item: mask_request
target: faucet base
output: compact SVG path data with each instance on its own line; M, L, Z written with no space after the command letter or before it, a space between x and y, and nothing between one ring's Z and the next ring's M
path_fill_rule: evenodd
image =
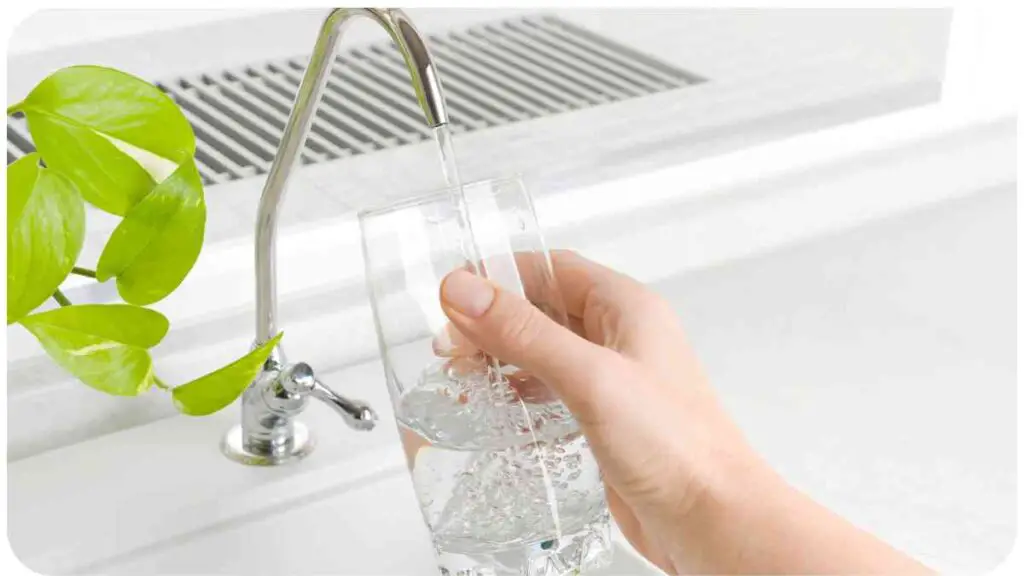
M294 436L286 447L271 451L253 451L245 447L241 425L235 425L227 433L221 442L221 449L225 456L233 460L247 465L260 466L276 466L288 464L299 461L310 453L315 446L315 441L308 428L300 422L293 423L294 431Z

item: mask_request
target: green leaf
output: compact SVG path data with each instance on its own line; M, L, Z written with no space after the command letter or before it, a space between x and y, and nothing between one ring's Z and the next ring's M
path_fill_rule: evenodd
M231 404L256 377L271 352L284 334L280 333L271 340L234 362L218 370L186 384L174 388L172 394L175 405L179 411L187 415L200 416L211 414Z
M154 180L139 163L118 148L110 141L95 131L56 115L27 107L25 112L28 125L35 145L49 167L56 169L72 180L88 202L105 211L118 215L124 215L155 186Z
M57 172L40 166L38 154L32 153L9 165L7 172L7 324L17 321L37 307L53 294L71 271L83 244L85 227L84 208L81 196L69 180Z
M100 282L116 276L118 292L125 301L140 305L150 304L164 298L179 286L194 264L202 247L205 227L206 211L201 180L192 158L185 161L165 180L158 185L128 213L112 234L101 255L97 267L97 278Z
M103 210L122 216L154 187L156 181L146 169L168 164L175 165L195 152L195 138L189 123L175 103L157 87L141 79L113 69L96 66L74 66L59 70L40 82L23 101L8 109L24 111L35 144L47 165L64 173L77 185L86 200Z
M124 304L78 305L59 308L25 317L19 322L34 335L54 361L87 385L109 394L134 396L152 386L154 379L152 360L147 350L160 342L168 330L168 321L163 315L150 309Z
M39 83L16 109L39 109L64 118L162 157L178 161L185 156L191 156L195 150L195 139L190 125L173 100L157 87L142 79L114 69L98 66L72 66L57 71Z

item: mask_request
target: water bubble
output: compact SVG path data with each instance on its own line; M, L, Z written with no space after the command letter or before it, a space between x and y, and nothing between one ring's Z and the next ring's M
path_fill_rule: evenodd
M536 542L552 535L555 526L551 508L551 489L556 491L560 527L584 525L601 513L601 485L590 472L592 460L587 456L585 482L575 482L571 491L568 482L584 479L581 455L585 444L575 424L560 405L523 404L516 398L509 402L511 387L479 376L438 381L451 375L431 375L429 387L409 389L401 398L396 413L403 427L409 428L434 444L429 460L433 478L428 481L419 471L413 480L436 541L441 544L468 540L500 546L528 540Z

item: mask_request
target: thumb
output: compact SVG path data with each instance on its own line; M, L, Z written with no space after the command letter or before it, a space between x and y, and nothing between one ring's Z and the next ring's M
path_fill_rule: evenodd
M491 356L527 371L550 387L567 405L571 411L586 410L593 405L593 399L601 396L593 389L604 381L616 354L612 351L589 342L553 320L525 299L500 289L486 279L461 269L448 274L441 286L441 300L444 311L459 331Z

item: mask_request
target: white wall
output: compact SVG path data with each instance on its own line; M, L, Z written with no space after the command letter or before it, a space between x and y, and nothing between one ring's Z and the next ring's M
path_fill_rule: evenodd
M140 35L155 31L226 20L243 16L271 12L270 10L135 10L113 9L71 10L55 9L34 12L15 27L9 40L8 55L16 55L59 47L114 38Z

